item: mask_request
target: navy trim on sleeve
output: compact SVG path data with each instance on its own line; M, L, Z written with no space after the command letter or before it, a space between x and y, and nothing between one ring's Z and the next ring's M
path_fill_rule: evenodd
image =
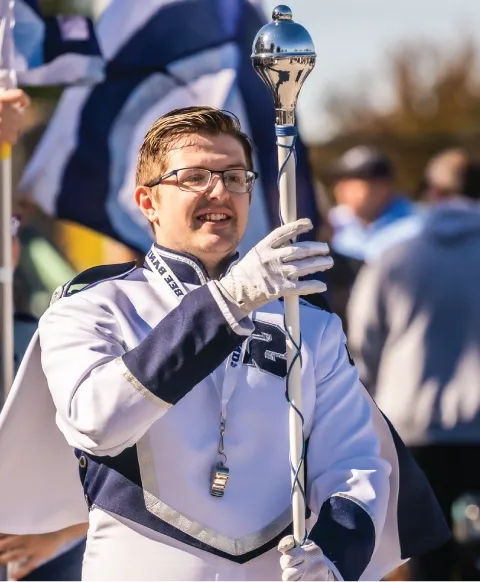
M137 347L123 355L123 361L133 376L148 390L168 404L175 404L189 392L192 388L216 369L246 338L235 333L225 318L207 286L204 285L188 293L179 305L168 314L148 335Z
M370 562L375 546L375 529L371 517L361 506L354 501L342 496L332 496L323 503L319 516L308 537L318 545L326 556L337 568L344 580L358 580Z

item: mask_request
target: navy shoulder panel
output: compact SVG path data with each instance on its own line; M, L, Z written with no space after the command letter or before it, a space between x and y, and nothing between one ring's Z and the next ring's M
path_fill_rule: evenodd
M59 286L53 293L50 305L59 299L73 294L92 284L106 280L121 278L125 276L137 268L136 260L131 262L105 265L100 265L92 267L80 273L64 285Z

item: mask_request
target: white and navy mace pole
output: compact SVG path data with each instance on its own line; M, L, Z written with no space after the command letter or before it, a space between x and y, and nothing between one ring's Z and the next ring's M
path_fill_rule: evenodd
M279 169L278 183L280 199L280 216L282 224L297 220L296 197L296 177L295 144L297 133L295 122L295 109L299 92L306 78L315 65L316 55L312 40L307 30L292 19L292 12L288 6L280 5L273 10L272 21L260 29L253 43L252 61L255 69L272 93L276 115L275 131L277 138ZM299 301L297 297L285 297L285 326L287 334L287 397L290 404L289 425L292 486L293 533L296 545L301 545L306 537L304 467L305 446L303 429L300 350L301 342L299 319Z

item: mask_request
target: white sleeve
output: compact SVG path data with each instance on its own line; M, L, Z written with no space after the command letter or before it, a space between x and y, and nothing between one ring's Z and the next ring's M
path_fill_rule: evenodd
M368 396L359 380L357 371L348 351L345 338L339 318L335 315L331 315L317 349L316 374L316 403L312 427L309 437L307 457L307 492L308 506L319 517L309 536L317 543L346 580L357 580L368 564L384 526L388 504L390 465L380 456L380 441L374 429Z
M116 455L126 448L134 445L150 426L223 362L234 349L240 345L251 322L241 329L226 317L224 306L219 306L207 284L189 293L176 308L166 315L138 346L128 350L124 341L121 326L111 310L85 299L81 293L61 299L48 309L40 320L39 329L42 354L42 365L57 411L57 423L70 445L95 455Z

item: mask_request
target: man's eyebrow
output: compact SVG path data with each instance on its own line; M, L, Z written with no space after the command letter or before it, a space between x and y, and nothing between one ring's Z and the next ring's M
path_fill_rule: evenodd
M232 163L225 166L226 169L235 168L239 168L246 169L246 164L242 162L238 162L240 163Z

